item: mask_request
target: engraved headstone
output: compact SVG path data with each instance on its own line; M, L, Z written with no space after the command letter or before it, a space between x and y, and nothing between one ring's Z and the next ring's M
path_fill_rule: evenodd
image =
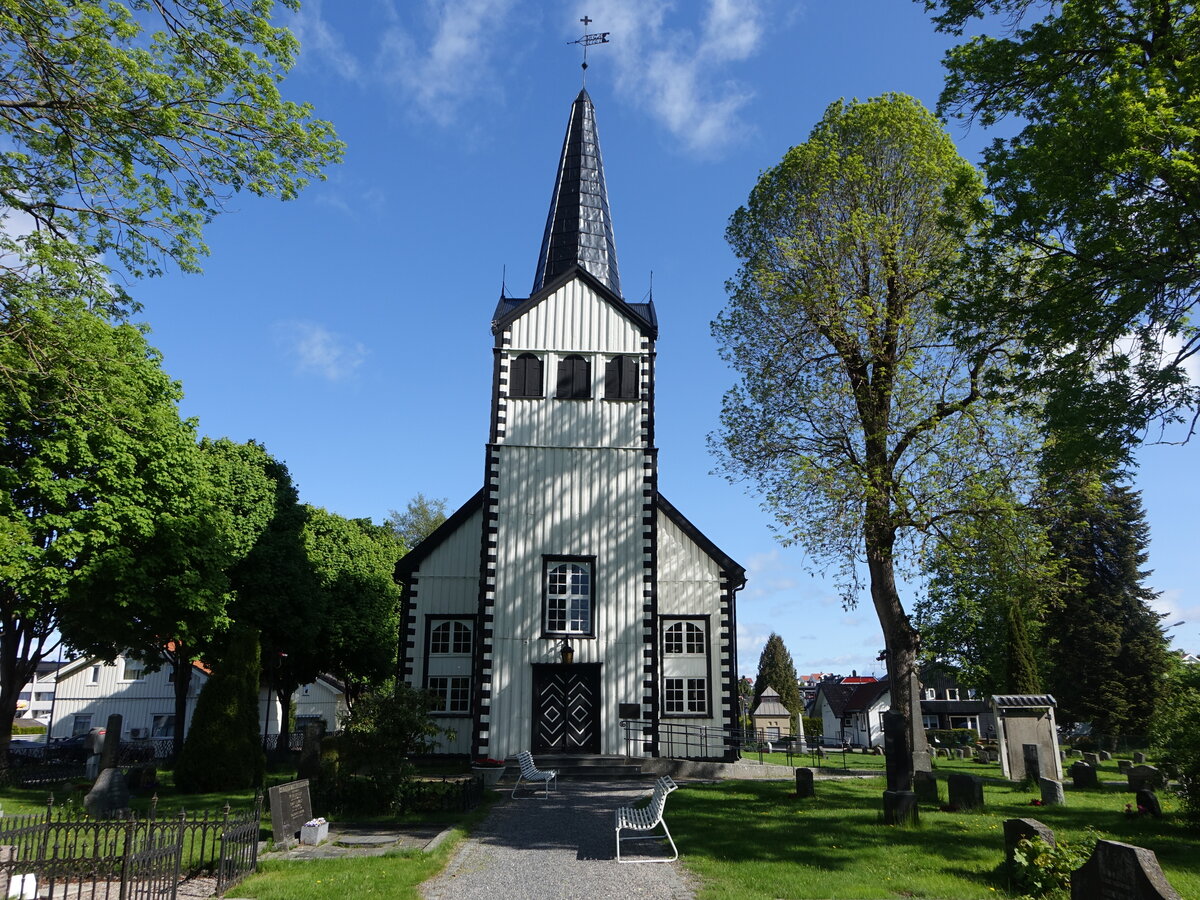
M1097 772L1095 768L1087 763L1082 761L1076 761L1071 767L1069 771L1073 781L1073 785L1076 789L1087 788L1093 788L1098 786Z
M294 839L304 823L312 818L312 811L308 779L303 779L268 788L268 794L271 813L273 838L278 842Z
M798 768L795 770L796 784L796 794L798 798L802 798L815 797L814 776L813 770L808 768Z
M1136 791L1145 787L1153 789L1165 786L1165 782L1162 772L1154 766L1146 765L1138 765L1130 768L1127 777L1129 791Z
M920 802L936 805L940 804L938 780L931 772L919 772L914 772L914 792Z
M1132 768L1133 764L1130 760L1122 759L1117 761L1118 763L1118 769L1121 774L1128 775L1129 770Z
M1181 896L1168 883L1152 850L1115 841L1099 840L1088 861L1073 873L1071 879L1071 900L1182 900Z
M1039 756L1039 749L1037 744L1031 744L1027 743L1022 745L1022 752L1025 770L1025 777L1031 782L1036 783L1041 777L1041 768Z
M1062 783L1054 779L1042 777L1038 781L1041 795L1041 799L1044 805L1060 806L1065 804L1065 796Z
M129 809L130 793L123 774L118 768L110 767L101 769L94 784L84 799L84 805L90 815L97 818L102 818Z
M1098 754L1091 752L1083 752L1083 760L1093 767L1098 767L1100 760Z
M916 823L918 819L917 795L912 791L892 791L888 790L883 792L884 812L884 823L888 825L896 825Z
M1102 750L1098 754L1101 761L1112 761L1112 756L1111 752Z
M1135 802L1139 812L1144 812L1156 818L1162 818L1163 813L1159 799L1154 791L1149 788L1141 788L1136 793L1136 798Z
M1005 861L1011 863L1017 845L1020 840L1039 837L1047 843L1052 848L1056 846L1056 841L1053 831L1047 826L1035 819L1015 818L1004 821Z
M1146 763L1146 755L1143 751L1138 751L1133 753L1133 758L1132 760L1134 764L1142 764Z
M983 783L980 777L960 773L951 773L947 778L948 790L948 801L950 805L960 810L973 809L984 806Z
M112 714L108 718L105 732L101 741L99 769L103 769L115 767L119 758L120 740L123 718L121 714Z

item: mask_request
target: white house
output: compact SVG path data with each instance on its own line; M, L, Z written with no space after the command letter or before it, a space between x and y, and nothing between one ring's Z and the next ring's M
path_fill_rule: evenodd
M818 687L812 715L821 717L823 726L823 742L827 744L842 743L857 747L883 746L883 714L890 708L890 692L887 680L847 679L840 682L822 681Z
M400 561L396 571L406 599L400 637L401 677L439 697L439 715L454 734L440 745L447 752L504 758L518 751L656 755L666 726L736 727L735 593L745 582L744 572L659 493L655 436L655 378L658 325L653 301L628 303L622 295L594 109L587 91L581 91L572 107L531 296L501 298L492 319L494 361L484 484L444 525ZM628 747L621 721L639 722Z
M34 674L30 681L26 683L18 695L16 723L32 725L38 723L44 725L48 723L53 712L55 692L56 674L62 663L43 659L36 664Z

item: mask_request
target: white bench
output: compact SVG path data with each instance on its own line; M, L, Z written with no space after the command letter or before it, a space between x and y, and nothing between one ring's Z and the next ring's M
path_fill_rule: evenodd
M556 784L558 770L541 770L535 765L531 751L523 750L517 754L520 771L517 781L510 796L515 797L518 788L522 781L534 784L541 783L545 786L544 799L548 799L551 784Z
M618 808L615 813L616 849L617 861L626 863L647 862L671 862L678 858L678 851L663 817L666 797L678 787L669 776L660 776L656 781L655 788L648 805L640 808L630 807ZM629 860L621 858L621 841L646 840L660 840L664 838L670 843L673 854L670 858ZM657 834L622 837L620 833L624 830L637 831L652 831L661 824L664 834Z

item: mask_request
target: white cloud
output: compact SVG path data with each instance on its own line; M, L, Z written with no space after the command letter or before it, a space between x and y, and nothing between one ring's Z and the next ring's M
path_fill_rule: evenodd
M301 43L300 61L308 63L317 63L327 65L340 77L351 82L361 83L364 78L363 67L322 14L322 0L308 0L293 18L290 27Z
M291 321L278 324L276 330L280 342L288 353L293 357L297 373L315 374L331 381L342 381L352 376L365 360L368 353L365 345L348 339L317 323L306 321Z
M748 59L759 49L764 35L763 0L707 0L703 21L692 27L682 26L669 17L675 7L666 0L588 0L586 7L595 20L594 29L613 32L612 49L617 65L616 89L652 115L693 154L714 155L743 135L748 127L740 114L753 93L724 74L729 65Z
M490 58L504 46L492 36L502 25L515 0L426 0L423 28L407 27L396 20L384 31L376 66L387 84L401 90L419 113L443 126L455 121L459 109L466 101L477 99L483 93L496 90Z

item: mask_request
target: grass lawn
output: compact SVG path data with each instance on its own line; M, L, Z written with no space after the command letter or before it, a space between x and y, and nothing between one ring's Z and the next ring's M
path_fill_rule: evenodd
M939 898L946 899L1011 897L1000 864L1003 857L1003 820L1010 818L1036 818L1052 828L1058 838L1085 844L1102 837L1154 849L1172 886L1184 897L1200 897L1200 833L1187 830L1177 815L1178 803L1164 795L1165 819L1126 816L1124 809L1133 795L1111 789L1068 791L1066 807L1032 807L1029 801L1038 795L1007 784L985 784L986 809L974 812L945 812L923 806L918 826L898 828L881 825L882 778L818 780L815 799L796 800L793 784L785 782L740 782L687 786L671 795L666 816L686 865L702 881L701 900L771 898Z

